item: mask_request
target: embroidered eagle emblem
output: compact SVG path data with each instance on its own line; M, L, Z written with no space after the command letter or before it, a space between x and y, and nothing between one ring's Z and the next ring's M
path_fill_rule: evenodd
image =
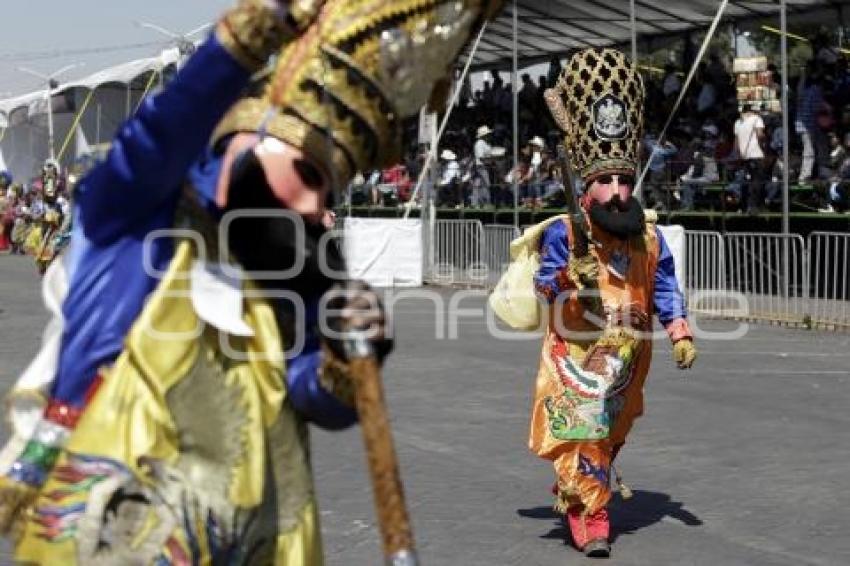
M628 112L625 104L622 100L611 94L606 94L593 103L593 120L595 133L599 138L607 141L622 139L627 136L629 128L628 123Z

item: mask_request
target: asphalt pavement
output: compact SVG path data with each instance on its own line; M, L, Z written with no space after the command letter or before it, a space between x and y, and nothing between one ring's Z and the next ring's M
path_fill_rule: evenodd
M742 336L732 340L701 338L698 365L687 373L675 369L668 344L660 339L646 391L646 414L636 424L618 466L636 496L626 503L616 497L612 510L614 549L611 565L850 565L850 496L847 489L850 460L850 335L751 325ZM384 371L387 397L422 564L446 566L583 564L589 562L565 544L566 531L551 509L552 466L528 453L526 446L529 410L540 345L539 337L513 335L511 340L493 338L483 318L484 295L476 292L426 289L396 292L391 299L398 344ZM312 432L313 456L328 566L381 565L380 548L359 429L342 433ZM0 256L0 390L6 391L37 348L46 317L40 304L38 277L29 259ZM704 332L728 336L737 323L697 320Z

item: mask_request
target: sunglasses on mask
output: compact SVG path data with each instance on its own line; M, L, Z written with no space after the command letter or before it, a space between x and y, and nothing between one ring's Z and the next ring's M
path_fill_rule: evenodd
M254 210L268 210L269 214L249 215L232 221L227 227L228 248L257 282L264 287L292 290L301 293L320 293L329 288L345 270L345 263L335 242L324 238L328 228L314 219L309 219L291 211L281 215L277 212L289 209L276 194L268 179L266 168L256 150L263 146L259 143L239 153L232 164L226 209L230 214ZM307 191L321 192L327 185L321 171L306 159L295 159L291 165ZM332 192L328 190L324 208L329 211L333 205Z
M615 176L617 178L617 182L621 185L634 186L635 177L628 175L618 175L604 174L606 175L601 175L593 179L593 181L603 185L608 185L613 184Z
M239 152L232 163L228 195L228 208L280 208L286 206L269 180L269 175L264 164L260 158L260 152L269 155L283 155L285 151L285 144L276 138L262 135L254 145ZM304 157L292 160L292 169L305 190L313 192L321 192L330 184L320 169ZM334 190L328 190L325 202L325 209L331 209L335 203Z

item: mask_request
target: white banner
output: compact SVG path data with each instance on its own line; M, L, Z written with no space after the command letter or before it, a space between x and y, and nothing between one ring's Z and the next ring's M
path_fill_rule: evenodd
M417 287L423 285L423 255L422 226L420 219L392 219L352 218L345 218L344 239L344 248L350 274L353 278L363 280L375 287Z

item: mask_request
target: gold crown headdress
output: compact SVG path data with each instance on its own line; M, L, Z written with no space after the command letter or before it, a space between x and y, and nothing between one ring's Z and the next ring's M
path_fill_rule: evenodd
M503 0L330 0L325 3L317 20L305 34L282 51L275 70L261 98L247 98L237 103L215 132L214 141L237 131L263 131L303 150L343 184L359 170L363 171L400 161L402 119L415 115L441 83L449 78L451 66L475 31L502 6Z
M565 134L565 146L572 155L574 167L585 180L598 175L618 173L635 176L643 125L645 91L642 79L622 52L608 48L588 48L580 51L572 56L554 88L547 91L545 97L554 118Z

